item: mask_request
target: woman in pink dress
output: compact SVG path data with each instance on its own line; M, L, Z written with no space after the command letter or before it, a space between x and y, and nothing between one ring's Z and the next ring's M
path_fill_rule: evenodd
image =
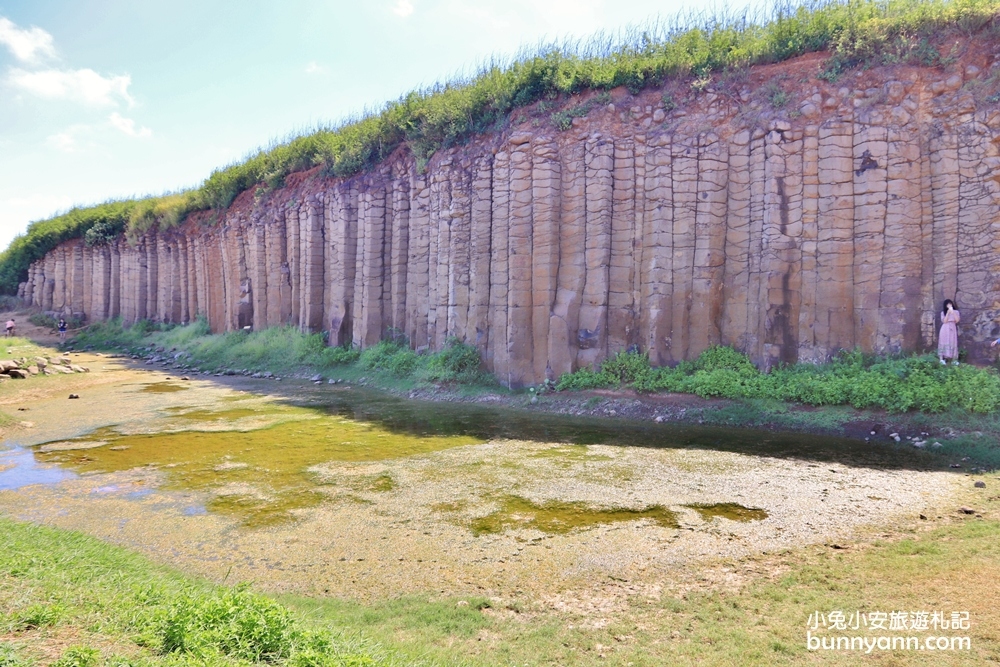
M960 321L960 314L952 300L946 299L943 305L941 316L942 323L939 334L938 353L941 364L946 364L948 359L952 360L954 365L958 365L958 338L957 325Z

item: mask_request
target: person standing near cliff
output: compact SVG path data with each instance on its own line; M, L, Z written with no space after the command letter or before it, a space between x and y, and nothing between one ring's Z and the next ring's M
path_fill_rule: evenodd
M939 333L938 354L941 364L945 365L950 358L954 365L958 365L958 338L957 325L960 321L960 314L951 299L946 299L943 304L941 315L942 324Z

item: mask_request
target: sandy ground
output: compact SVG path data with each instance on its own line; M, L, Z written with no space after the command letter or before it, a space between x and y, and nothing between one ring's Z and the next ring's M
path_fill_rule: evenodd
M386 461L355 463L332 461L313 466L310 472L325 500L315 507L295 510L295 521L251 529L204 508L218 494L268 495L266 472L248 487L190 491L163 488L169 470L154 464L114 473L92 473L0 492L0 511L15 517L80 530L139 550L153 558L216 580L251 580L262 589L368 600L410 593L456 596L475 595L517 600L557 610L588 608L596 624L635 595L657 596L698 569L815 543L844 543L870 536L883 527L949 506L966 477L949 472L855 466L789 457L769 457L714 450L571 445L513 440L496 440ZM176 428L173 411L224 405L241 391L213 379L191 379L189 391L150 394L141 388L177 376L96 354L75 354L74 362L90 366L92 373L38 378L0 386L0 409L23 420L3 434L7 445L25 447L73 437L113 423L122 431L147 432ZM476 536L471 522L495 512L512 495L540 505L555 501L635 509L659 505L675 511L678 527L664 527L648 519L619 522L557 535L526 526ZM767 519L748 522L703 517L688 506L697 503L732 503L767 510ZM381 477L392 479L390 488L378 491L356 482ZM223 463L239 465L238 451ZM66 400L72 390L82 398Z

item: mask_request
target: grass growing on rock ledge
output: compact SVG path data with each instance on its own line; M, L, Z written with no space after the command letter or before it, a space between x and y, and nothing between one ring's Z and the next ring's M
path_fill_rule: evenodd
M651 368L646 354L622 352L606 360L595 370L585 368L561 377L556 386L560 391L627 386L642 392L675 392L696 394L704 398L715 397L734 399L772 399L818 406L849 405L855 408L883 409L892 412L920 411L937 413L956 410L982 414L993 412L1000 403L1000 376L993 368L979 368L970 365L944 366L932 355L879 357L856 351L842 352L828 364L801 363L772 369L769 373L761 373L745 355L729 347L716 346L704 351L696 360L682 362L674 367Z
M823 0L795 5L781 3L755 14L725 12L679 15L671 21L655 22L614 36L598 35L588 40L542 46L510 60L492 59L474 75L410 92L375 112L258 150L237 163L216 170L198 187L184 192L77 208L51 219L35 222L0 255L0 291L13 294L32 263L65 239L83 237L91 244L105 243L126 233L135 234L155 227L166 228L180 224L191 211L226 209L240 193L259 186L269 189L280 187L290 173L320 166L330 175L345 177L370 169L405 144L420 166L438 150L462 144L475 134L506 128L511 112L543 100L548 108L560 107L547 118L555 126L564 130L575 116L586 115L589 102L575 97L579 93L625 87L632 93L662 85L667 79L690 76L704 83L723 71L782 61L805 53L830 50L830 58L822 76L832 81L852 67L909 62L935 67L946 61L933 42L949 34L965 37L992 26L999 4L996 0Z

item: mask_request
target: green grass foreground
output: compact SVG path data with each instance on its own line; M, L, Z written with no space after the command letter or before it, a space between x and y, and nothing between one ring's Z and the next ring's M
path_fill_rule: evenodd
M45 645L60 646L60 627L79 640L64 650L55 665L62 667L189 665L224 667L258 663L294 667L374 667L401 664L373 643L317 626L274 600L251 591L246 585L219 588L152 564L140 556L77 533L27 524L0 517L0 630L9 639L0 643L0 666L27 667L38 658L52 657Z
M35 222L0 255L0 291L13 294L30 264L64 240L85 237L89 244L105 243L126 234L134 235L155 227L166 228L180 224L191 211L224 210L240 193L260 185L267 189L280 187L288 174L321 165L328 175L345 177L370 169L405 144L421 169L436 151L461 144L475 134L504 129L510 122L511 112L535 103L557 129L567 129L573 117L585 116L593 105L576 94L625 87L633 94L680 77L692 77L692 89L704 89L716 76L756 64L779 62L809 52L830 50L830 58L821 76L833 81L845 70L862 65L912 63L933 66L945 63L950 55L938 53L935 43L950 35L966 38L984 29L992 29L1000 2L993 0L819 0L796 5L780 3L756 15L721 12L689 15L636 28L617 36L600 35L580 42L544 45L510 60L494 59L480 67L475 75L413 91L369 114L258 150L242 161L215 171L198 188L162 196L116 201L75 209L50 219ZM664 106L672 109L673 100L664 99Z
M487 615L488 602L404 598L361 605L332 599L264 596L244 586L215 586L154 564L139 555L79 533L0 518L0 666L13 667L53 664L59 667L241 667L247 665L310 667L405 665L606 665L644 667L664 665L749 665L858 664L859 654L808 651L805 642L806 623L813 611L969 611L973 627L960 634L972 637L972 651L948 652L878 651L892 665L974 665L994 659L1000 649L996 604L1000 601L1000 524L994 519L968 519L958 523L945 522L924 532L909 527L887 539L832 550L819 544L725 566L747 574L741 586L679 586L667 575L661 595L635 597L596 626L584 611L556 612L532 601L509 602ZM995 514L994 502L982 498L986 513ZM388 647L382 650L361 632Z

